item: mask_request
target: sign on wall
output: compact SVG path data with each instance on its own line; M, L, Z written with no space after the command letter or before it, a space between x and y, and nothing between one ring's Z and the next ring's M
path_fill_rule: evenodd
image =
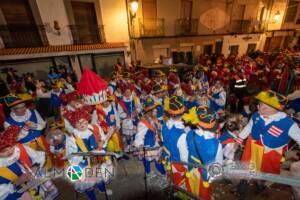
M227 13L222 10L218 8L212 8L203 13L200 17L200 23L206 27L206 28L214 30L223 28L224 27L229 23L230 18Z

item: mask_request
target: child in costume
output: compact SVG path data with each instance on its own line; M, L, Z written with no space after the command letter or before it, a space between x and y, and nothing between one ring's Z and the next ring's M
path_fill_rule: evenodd
M157 117L157 112L156 107L157 109L158 104L154 102L152 98L148 97L144 105L144 111L143 109L144 114L143 118L139 121L138 125L137 132L135 139L133 143L133 146L139 149L142 148L148 148L157 147L157 149L151 150L145 150L145 156L144 156L142 151L141 155L146 173L149 175L151 170L151 162L154 161L155 163L156 168L162 175L166 174L162 163L161 162L161 153L162 149L159 145L161 141L160 138L159 128L159 123Z
M255 112L248 123L241 132L236 140L238 144L242 144L245 139L247 139L241 161L245 163L252 163L255 165L255 169L260 172L275 174L280 174L280 165L289 142L290 138L294 140L300 145L300 136L299 134L300 130L297 124L283 112L282 112L287 101L287 98L273 91L269 90L260 92L255 98L259 101L258 112ZM257 185L258 192L264 189L264 184L260 181ZM246 191L240 191L241 195Z
M157 117L161 125L162 125L163 121L164 114L164 110L165 92L161 85L157 85L159 84L153 86L150 97L154 100L154 102L158 104L157 111Z
M60 85L59 82L54 82L56 83L52 83L52 89L50 93L51 93L51 101L54 111L54 115L56 119L59 119L60 114L59 110L60 112L60 106L62 106L62 102L60 98L61 95L66 93L64 91L61 87L60 89Z
M298 125L283 112L282 111L286 102L286 98L283 96L273 91L270 90L261 92L255 97L259 102L258 108L258 112L254 113L246 127L242 131L236 141L240 144L242 143L244 139L248 138L243 156L242 161L250 161L253 159L249 151L253 151L254 150L259 151L261 156L260 159L256 159L257 163L256 164L256 170L268 173L280 174L280 162L281 160L290 138L294 139L298 143L300 143L299 129Z
M193 107L198 107L199 105L199 100L198 100L194 90L193 89L193 85L191 84L182 84L182 86L181 86L184 93L184 103L188 110L192 108Z
M117 110L116 105L114 101L114 96L109 96L107 101L103 102L102 105L103 111L105 115L105 119L108 127L107 140L108 138L107 151L118 152L123 150L123 144L122 139L120 133L120 120L119 115Z
M240 115L232 115L230 116L229 116L225 123L225 129L223 133L221 135L219 139L220 143L221 142L223 149L223 158L225 163L230 163L234 161L235 152L236 152L235 144L235 140L240 132L242 128L242 123L243 117Z
M186 166L177 163L171 165L171 161L179 161L188 162L188 152L186 140L187 133L188 131L185 126L183 122L182 117L185 111L185 106L184 106L182 98L176 96L172 96L169 101L169 108L167 112L170 116L170 118L163 126L162 131L163 153L164 160L167 161L167 169L172 171L172 176L173 174L172 180L175 185L186 188L185 182L186 178L185 173L186 175L187 170Z
M86 106L79 110L65 112L65 116L70 123L74 128L73 132L71 137L66 137L66 156L72 155L72 153L82 152L87 153L97 149L101 150L104 146L105 136L102 129L98 125L88 123L91 119L91 115L92 107ZM90 200L97 200L94 191L95 185L101 192L105 192L105 182L108 181L108 177L101 173L102 177L97 177L90 180L85 177L80 181L75 182L74 186L76 191L81 192L85 192ZM96 157L82 156L74 156L68 159L70 165L79 165L84 171L86 167L87 168L95 168L95 167L112 171L112 165L111 160L104 159L103 163L100 165L96 163ZM111 191L106 191L110 194L111 194Z
M180 85L180 79L177 73L177 69L174 67L169 70L168 79L168 89L169 95L173 95L174 91L175 93L175 88L179 87Z
M196 129L190 131L186 137L188 149L188 159L190 163L200 164L201 165L208 166L213 163L217 163L222 164L223 158L222 146L219 141L215 137L215 131L217 130L218 126L215 115L206 107L193 107L187 115L186 113L183 117L184 120L196 126ZM209 183L209 175L206 168L190 168L190 172L187 173L188 181L188 191L192 192L194 195L198 196L202 199L211 199L211 189Z
M154 85L161 85L159 86L167 85L165 78L165 73L160 70L154 70L152 74L152 78Z
M18 142L29 146L34 149L38 149L39 148L45 151L49 151L49 146L46 141L44 135L43 137L42 130L46 127L46 123L41 117L39 113L35 110L31 110L26 107L25 101L18 97L13 95L9 95L4 98L7 105L11 110L10 115L5 121L4 126L6 128L12 125L16 125L22 129L18 135Z
M61 100L64 104L64 106L61 106L61 110L60 111L64 124L65 128L68 133L72 133L74 128L74 127L70 126L72 125L68 122L68 120L63 117L65 113L65 112L70 111L74 111L83 107L84 105L84 104L80 98L81 98L77 90L67 94L62 94L60 97Z
M121 120L122 120L122 133L124 137L126 144L127 144L126 149L130 148L134 139L136 133L136 129L138 122L138 117L141 111L140 101L138 97L134 95L133 90L133 85L129 84L131 85L123 85L123 97L118 102L119 115Z
M83 73L77 87L79 93L82 97L85 104L90 106L85 106L74 110L76 111L66 111L65 117L74 128L72 133L72 137L66 137L66 154L67 156L75 152L89 152L96 149L101 150L105 149L107 138L105 134L107 127L105 123L105 118L102 117L102 105L100 104L107 100L107 85L105 81L91 70L86 68ZM96 180L91 180L81 183L75 183L75 189L80 192L85 192L90 199L96 199L93 187L97 186L100 191L105 192L105 183L110 178L106 176L103 176ZM69 159L71 165L77 164L83 168L90 167L101 167L101 170L105 168L111 172L113 169L111 160L107 158L103 158L103 162L100 166L93 163L96 161L95 157L90 157L76 156ZM93 116L92 123L89 122ZM111 191L107 191L107 193L111 193Z
M40 151L36 151L25 145L17 143L17 135L19 134L20 128L16 126L9 126L5 131L0 134L0 199L10 200L15 199L39 199L46 198L50 200L55 198L58 194L57 188L53 185L51 181L46 182L41 184L35 188L31 188L26 192L21 192L20 189L25 186L25 182L32 180L34 180L34 169L33 165L39 165L41 168L45 162L45 153Z
M219 117L224 114L225 107L226 101L226 93L222 85L221 81L217 80L215 84L211 89L211 93L208 97L210 101L210 108L212 111L217 113L217 117Z
M300 138L299 134L300 130L298 124L291 119L282 111L287 101L286 97L279 94L271 90L261 92L255 97L259 102L258 111L253 114L249 122L241 132L236 140L238 144L242 144L245 139L247 139L241 161L245 163L253 163L257 171L274 174L280 174L280 165L289 142L290 138L294 140L300 145ZM263 182L258 182L257 187L258 192L262 191L265 187ZM239 191L242 196L245 191ZM242 184L246 184L244 181Z
M66 138L69 137L68 135L64 133L63 126L65 124L53 123L50 127L47 133L46 138L47 141L50 147L50 155L53 165L53 167L60 169L67 167L69 163L68 162L67 160L63 160L63 159L66 154Z

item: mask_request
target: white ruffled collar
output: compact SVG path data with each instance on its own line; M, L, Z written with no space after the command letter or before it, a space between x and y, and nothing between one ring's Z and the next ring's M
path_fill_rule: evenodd
M103 107L103 111L107 114L112 110L112 105L111 104L107 107Z
M265 117L261 115L262 119L266 122L278 121L286 117L287 115L286 113L282 112L278 112L274 114L267 117Z
M18 116L13 112L10 113L10 115L15 121L20 122L24 122L29 120L31 116L31 113L29 109L28 108L23 116Z
M133 96L131 95L129 99L128 99L123 96L123 98L122 98L124 102L131 102L133 100Z
M224 91L224 88L222 87L218 89L214 87L213 86L212 91L214 94Z
M84 139L86 139L90 137L91 134L92 136L93 132L90 130L94 130L93 129L92 125L88 125L88 128L84 131L79 131L79 130L75 128L73 132L73 134L77 137Z
M110 81L110 85L116 86L118 84L114 81Z
M20 152L19 148L15 147L14 152L10 157L0 158L0 167L6 167L11 165L16 162L19 158L20 156Z
M54 90L51 90L51 93L55 94L59 96L62 92L62 89L60 88L59 92L55 92Z
M198 128L198 129L195 130L195 133L200 136L202 136L206 139L210 139L215 138L215 134L212 132Z
M171 129L173 126L178 129L184 129L185 127L182 121L180 120L175 120L171 119L167 121L166 126L167 124L168 129Z

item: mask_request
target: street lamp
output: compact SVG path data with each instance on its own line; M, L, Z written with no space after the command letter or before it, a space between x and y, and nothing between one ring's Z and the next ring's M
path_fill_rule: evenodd
M138 1L136 0L132 0L130 3L130 7L131 11L130 9L131 13L131 17L134 18L136 17L136 15L139 5L138 6Z
M281 12L277 11L274 16L273 19L275 23L278 23L280 19L280 13Z

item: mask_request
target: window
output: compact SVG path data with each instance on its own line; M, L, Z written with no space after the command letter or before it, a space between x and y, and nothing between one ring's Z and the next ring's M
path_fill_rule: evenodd
M249 43L247 49L247 53L250 53L255 51L256 49L256 43Z
M238 54L239 46L240 45L231 45L229 48L230 54L236 54L234 55Z
M222 49L223 41L217 41L215 45L215 54L218 55L222 54Z
M194 64L193 63L193 46L182 46L177 50L172 52L172 57L174 65L175 64L182 63L190 65Z
M0 34L6 47L36 47L44 45L40 36L44 36L44 31L42 26L37 26L28 0L11 0L9 1L0 1L0 8L4 17L6 25L0 25ZM46 37L43 40L47 40Z
M181 3L181 18L187 19L191 19L192 17L192 3L194 3L190 0L182 0Z
M144 22L145 20L146 19L153 19L157 18L157 4L156 0L143 0L142 3L142 7Z
M74 25L70 26L74 41L74 43L93 43L100 42L100 32L97 21L94 3L86 2L82 2L72 1L71 4L73 12L75 23Z
M290 0L288 6L285 19L285 22L294 22L295 18L297 13L298 7L299 2L291 0Z
M293 37L291 36L286 36L284 39L283 46L284 48L288 48L291 43L292 43L293 39Z
M114 65L118 62L122 63L122 65L125 61L123 52L121 52L119 53L100 54L96 54L92 56L93 61L95 64L95 71L103 78L107 80L114 70Z
M168 48L153 48L153 55L154 61L164 58L167 58L168 56Z
M204 48L203 53L209 55L211 55L212 54L213 46L214 45L210 44L208 45L204 45Z

